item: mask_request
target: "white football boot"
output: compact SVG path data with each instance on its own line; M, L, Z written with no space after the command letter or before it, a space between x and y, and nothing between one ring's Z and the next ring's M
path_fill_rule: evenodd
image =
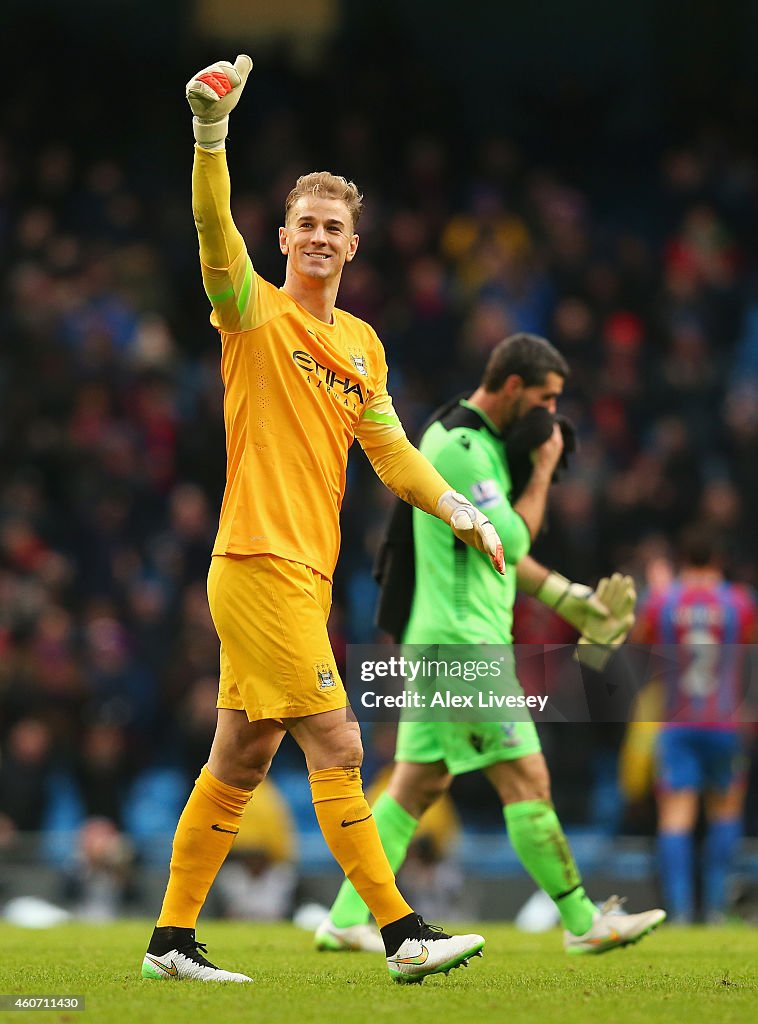
M316 950L333 952L342 951L361 951L373 953L385 953L385 948L380 934L375 928L366 923L340 928L334 925L328 915L321 923L315 933L314 942Z
M251 978L242 974L225 971L212 964L202 954L207 952L206 945L195 940L195 929L167 927L156 927L142 965L141 975L143 979L162 980L191 980L225 982L252 982Z
M623 899L612 895L597 911L591 927L584 934L577 936L568 931L564 931L564 948L568 954L598 954L635 943L659 926L666 918L666 912L661 909L655 909L635 914L628 914L622 910Z
M424 977L438 973L448 973L451 969L468 965L468 960L473 956L481 956L485 941L481 935L473 934L458 936L450 936L437 927L428 925L419 917L419 930L417 935L405 939L397 950L391 956L387 956L387 964L391 977L398 983L417 983L423 981Z

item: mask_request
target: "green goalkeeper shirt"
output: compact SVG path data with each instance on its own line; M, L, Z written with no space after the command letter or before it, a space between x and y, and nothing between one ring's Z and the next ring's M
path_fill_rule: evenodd
M529 551L531 540L526 524L510 503L511 481L502 437L484 412L463 399L453 411L431 425L422 437L419 448L451 486L472 501L493 523L503 543L506 565L505 577L496 572L487 556L457 540L448 525L419 509L413 508L413 528L415 563L415 587L410 616L402 642L413 644L512 644L512 624L516 585L515 564Z

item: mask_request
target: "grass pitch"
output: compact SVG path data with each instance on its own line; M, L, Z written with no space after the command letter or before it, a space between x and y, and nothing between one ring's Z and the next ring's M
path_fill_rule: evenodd
M86 1024L95 1020L118 1024L235 1024L246 1021L264 1024L406 1024L437 1021L459 1024L510 1024L614 1022L621 1024L657 1024L703 1020L711 1024L741 1024L758 1016L758 929L739 927L681 929L664 926L635 946L596 957L566 957L557 931L538 936L523 935L507 924L486 923L476 926L488 938L485 957L449 974L426 979L422 985L402 986L390 982L382 957L366 954L330 954L313 952L311 935L293 926L211 922L198 928L200 940L208 942L210 959L226 968L250 973L256 983L249 985L141 981L138 970L153 923L130 921L100 926L72 924L45 931L30 931L0 923L0 993L86 995L85 1011L33 1011L31 1020ZM12 1021L27 1017L29 1011L14 1011L1 1016Z

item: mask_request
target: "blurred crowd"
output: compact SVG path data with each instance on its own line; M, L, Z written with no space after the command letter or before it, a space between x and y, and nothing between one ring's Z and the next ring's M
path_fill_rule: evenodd
M157 98L143 125L125 124L107 89L62 128L33 89L0 137L0 726L0 844L11 844L15 834L94 819L143 840L172 831L191 779L205 760L214 722L219 648L205 598L205 581L224 481L225 454L218 342L200 280L188 189L192 151L188 111L181 107L181 84L191 68L176 69L174 96ZM516 329L544 334L562 351L573 369L560 408L576 424L580 445L564 481L556 489L536 555L570 577L591 583L611 569L632 572L642 588L686 524L712 523L727 538L730 577L758 584L758 420L757 163L714 131L652 155L631 194L615 190L589 152L586 176L534 158L506 135L462 139L429 114L425 90L405 92L356 68L344 103L336 68L327 64L312 78L285 63L256 73L228 141L234 214L259 272L277 284L284 276L276 241L285 196L298 174L322 165L355 179L367 195L358 257L345 274L338 304L374 324L388 351L390 392L410 436L441 401L476 385L490 348ZM391 499L358 450L351 455L331 627L336 652L375 639L372 560ZM621 730L594 731L592 764L563 729L544 738L564 766L558 798L566 822L606 821L615 800L615 760ZM558 622L523 604L517 617L517 640L566 640ZM391 757L391 736L368 736L368 774ZM273 778L300 761L288 745ZM477 807L476 783L464 781L467 808ZM391 131L372 112L399 110ZM112 855L122 866L125 847L114 843ZM322 107L332 96L336 110L327 120Z

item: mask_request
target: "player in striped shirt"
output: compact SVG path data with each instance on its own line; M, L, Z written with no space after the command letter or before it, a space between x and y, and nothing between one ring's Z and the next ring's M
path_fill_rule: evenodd
M741 834L745 787L743 728L741 720L745 645L754 641L757 605L747 589L725 581L715 538L705 529L691 528L683 538L681 572L671 584L650 598L641 613L638 640L657 646L666 714L658 738L657 767L658 839L661 877L666 906L674 922L691 922L695 915L694 833L702 794L708 829L702 852L702 910L706 921L722 921L728 902L727 885Z

